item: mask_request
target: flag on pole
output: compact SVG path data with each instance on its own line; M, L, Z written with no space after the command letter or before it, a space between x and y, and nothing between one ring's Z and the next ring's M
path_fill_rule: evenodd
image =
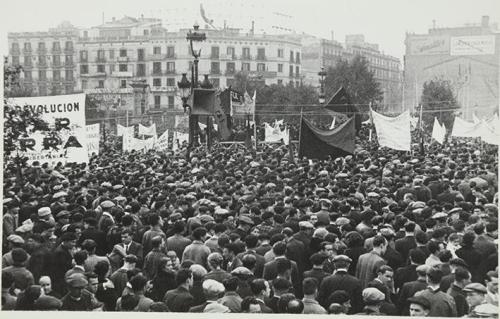
M475 111L472 115L472 119L474 124L477 124L481 122L481 120L476 116Z
M157 140L154 147L158 150L161 151L167 150L168 148L168 138L169 132L167 129Z
M432 134L432 138L436 140L439 144L443 144L444 142L445 137L446 133L446 128L440 124L436 117L435 116L434 121Z
M126 127L119 124L117 126L117 136L123 136L125 134L129 134L127 133L133 134L134 132L134 126Z
M480 122L476 124L464 120L458 117L455 117L454 122L453 129L451 135L455 137L481 137L482 126Z
M220 136L224 140L228 140L231 135L231 131L228 124L228 118L224 112L223 105L228 103L228 101L222 101L225 99L230 99L230 94L224 94L220 91L215 95L214 118L215 122L219 129Z
M409 151L411 150L410 114L408 110L396 117L388 117L380 114L370 109L371 115L372 116L380 146L388 147L396 150Z

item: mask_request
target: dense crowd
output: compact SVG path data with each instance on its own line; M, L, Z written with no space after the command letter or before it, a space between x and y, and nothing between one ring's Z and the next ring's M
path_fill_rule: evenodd
M364 132L354 155L329 161L320 161L292 158L286 146L260 144L257 151L244 148L240 145L214 145L210 151L202 147L191 150L189 162L183 152L122 153L114 143L107 141L98 156L93 156L89 164L45 165L34 164L21 168L5 162L4 172L2 286L2 310L140 311L144 312L275 313L399 315L455 317L495 317L498 312L498 192L498 148L463 140L454 140L444 145L428 145L424 154L403 152L380 148L364 139Z

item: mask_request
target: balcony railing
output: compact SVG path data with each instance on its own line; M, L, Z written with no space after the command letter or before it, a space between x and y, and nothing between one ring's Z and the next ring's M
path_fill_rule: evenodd
M151 88L151 92L176 92L177 88L178 87L172 86L152 86Z
M71 62L64 62L64 66L67 67L71 67L71 68L75 66L75 64L72 60Z
M163 74L162 70L153 70L152 75L156 75L159 76L163 75Z
M48 64L45 62L41 63L37 63L37 67L41 69L43 69L48 68Z
M225 75L234 75L236 73L235 69L228 69L225 71Z
M244 60L252 60L252 56L250 55L241 55L241 59Z
M220 55L218 54L211 54L210 57L210 59L217 60L221 59L220 58Z
M176 59L177 57L178 56L174 53L171 54L167 53L166 55L166 59Z
M120 62L127 62L129 61L129 57L119 57L121 56L117 57L117 61Z
M30 63L25 63L22 65L25 70L30 69L34 68L33 67L33 65L30 61Z
M106 58L102 57L96 57L95 60L95 62L99 63L103 63L106 62Z
M19 48L13 48L11 49L10 50L10 55L16 56L21 54L19 53L21 52Z
M150 54L148 55L147 56L148 60L163 60L167 59L167 55L165 54Z
M210 72L210 74L214 75L218 75L221 74L220 69L211 69Z
M30 48L23 48L22 52L23 52L24 55L31 55L32 53L32 49Z
M261 61L266 61L266 56L264 55L257 55L256 60Z
M52 48L51 51L52 54L61 54L62 51L60 47L58 48Z
M37 50L37 54L40 55L46 55L47 53L47 49L45 48L38 48Z
M171 70L166 70L165 74L168 75L174 75L176 74L176 70L174 69L169 69Z
M65 48L64 51L65 54L70 55L74 54L74 48L72 47L70 48Z

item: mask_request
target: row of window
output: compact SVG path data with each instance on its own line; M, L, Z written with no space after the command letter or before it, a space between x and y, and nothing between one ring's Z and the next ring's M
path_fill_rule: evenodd
M59 41L56 41L52 42L52 50L57 51L57 50L61 50L61 44ZM73 42L71 41L66 41L64 46L65 50L73 50ZM24 50L29 51L33 50L32 49L31 42L25 42L23 45ZM47 49L46 44L45 42L39 42L38 45L37 49L41 51ZM15 42L13 43L12 44L12 50L15 51L19 51L19 43Z
M58 81L62 80L61 77L61 71L59 70L55 70L53 71L52 72L52 78L54 81ZM38 73L38 80L42 81L47 80L47 72L44 70L39 70ZM65 70L64 72L66 81L73 81L73 71L71 70ZM26 71L25 69L24 74L24 79L27 81L31 81L33 80L32 75L32 71Z
M52 58L52 62L53 66L60 66L61 64L61 56L59 55L53 55ZM48 66L47 63L47 56L41 55L39 56L38 57L38 65L40 66L44 66L42 65ZM23 57L23 65L26 66L32 66L32 56L27 55ZM65 60L65 64L68 65L72 65L73 63L73 56L71 55L66 55L64 56ZM19 56L12 56L12 64L16 65L20 65L20 61Z

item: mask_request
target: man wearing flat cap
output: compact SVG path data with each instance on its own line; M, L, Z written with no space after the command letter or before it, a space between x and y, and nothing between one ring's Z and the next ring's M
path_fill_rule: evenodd
M331 293L338 290L345 290L350 296L352 308L352 314L362 310L361 295L362 292L361 283L359 279L349 274L348 271L352 259L345 255L336 255L334 259L335 270L333 274L323 279L318 292L318 301L325 309L329 307L328 300Z
M430 307L430 302L426 299L422 297L412 297L407 300L410 304L409 309L409 313L411 317L426 317L429 315Z
M479 283L470 283L463 288L463 290L466 294L466 300L469 307L469 316L473 316L475 312L475 308L482 304L486 303L487 290L485 286Z
M365 305L363 312L357 313L355 315L377 315L381 316L386 314L381 313L380 308L385 299L385 295L377 289L372 287L368 287L370 288L365 288L362 292L362 299Z
M88 282L84 274L75 273L68 277L67 282L69 292L61 299L62 303L61 310L66 311L89 311L93 309L92 297L91 293L85 290L88 284Z
M238 233L236 234L240 235L241 240L245 240L244 239L248 233L249 234L251 229L254 225L254 221L247 215L242 215L238 218L237 222L238 226L233 232Z
M52 261L51 271L52 269L51 278L53 281L53 288L58 294L64 295L65 291L66 284L64 276L66 272L72 268L73 255L73 251L76 245L77 238L74 232L66 232L60 237L61 243L55 250Z

